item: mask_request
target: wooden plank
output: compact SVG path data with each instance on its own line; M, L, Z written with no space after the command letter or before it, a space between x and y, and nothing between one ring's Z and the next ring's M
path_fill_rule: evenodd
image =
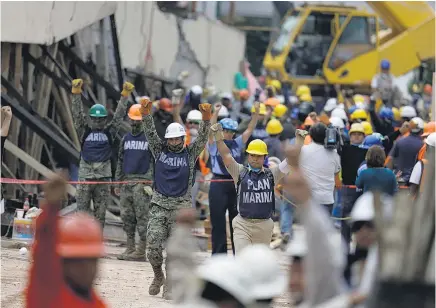
M43 117L46 117L49 105L49 102L52 84L53 83L51 78L44 74L41 79L41 83L39 84L35 102L36 104L35 108L38 114ZM31 155L38 161L40 161L42 152L43 141L37 134L33 134L30 151ZM55 63L46 56L44 61L46 67L53 71L55 67ZM52 45L47 49L55 58L58 50L58 43ZM34 179L38 176L34 169L30 171L28 179Z
M2 163L2 176L8 177L9 178L16 179L16 177L13 173L3 161ZM22 184L16 183L18 184L7 184L7 186L11 185L11 186L13 185L17 187L23 191L24 192L26 192L25 188ZM11 196L15 197L15 194L12 195L8 197L12 197Z
M23 88L21 84L22 70L22 58L23 60L22 51L22 44L17 43L16 46L15 50L15 54L14 81L14 85L16 89L21 93L19 94L23 94Z
M2 75L6 78L8 77L9 73L10 59L11 47L10 43L3 43L2 41L1 46L1 69ZM1 90L4 93L6 93L6 90L2 85Z

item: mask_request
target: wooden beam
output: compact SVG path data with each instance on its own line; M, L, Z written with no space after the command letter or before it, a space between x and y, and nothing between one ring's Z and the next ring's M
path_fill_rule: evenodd
M6 176L10 178L16 179L16 177L15 175L8 167L3 161L2 164L2 176ZM7 184L9 187L9 185L13 185L17 187L23 191L24 192L26 192L26 190L24 186L21 184L18 183L14 184ZM11 196L15 197L15 191Z
M9 74L10 59L11 47L10 43L3 43L2 41L1 46L1 72L4 77L7 78ZM2 85L1 90L4 93L6 93L6 90Z
M23 60L22 51L22 44L17 43L16 45L15 52L15 58L14 77L14 85L16 89L21 93L19 94L23 94L23 88L21 84L22 70L22 58Z

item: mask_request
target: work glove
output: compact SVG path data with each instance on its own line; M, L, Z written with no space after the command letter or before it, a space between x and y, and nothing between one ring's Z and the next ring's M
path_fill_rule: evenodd
M199 104L199 109L202 114L202 120L205 121L210 121L210 120L212 116L212 108L211 110L212 105L207 103L201 103L203 104Z
M150 101L149 97L148 97L145 96L140 99L141 109L140 108L142 115L149 115L151 113L152 105L151 101Z
M83 80L81 79L74 79L72 82L72 93L75 94L81 94L82 92Z
M174 105L178 105L180 102L180 98L182 97L183 91L182 89L176 89L172 90L172 104Z
M124 82L123 87L123 91L122 89L121 95L124 97L129 97L133 90L135 88L133 84L129 82Z
M212 125L210 129L217 142L223 140L224 138L223 133L223 129L221 124L219 123L215 123L217 124Z

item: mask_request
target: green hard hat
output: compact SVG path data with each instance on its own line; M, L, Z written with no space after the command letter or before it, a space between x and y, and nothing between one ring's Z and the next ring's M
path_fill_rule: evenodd
M107 117L107 111L105 107L103 105L99 104L94 104L89 110L89 115L92 117Z

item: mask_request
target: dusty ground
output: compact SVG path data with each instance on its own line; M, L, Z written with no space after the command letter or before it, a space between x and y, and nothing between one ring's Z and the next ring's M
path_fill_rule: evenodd
M148 293L148 287L151 282L153 276L151 267L149 263L120 261L116 259L116 255L124 249L112 245L108 247L109 258L103 260L99 278L96 284L99 292L102 296L112 308L134 308L173 307L170 302L162 299L160 295L151 297ZM20 308L24 307L21 292L25 287L27 278L27 271L29 264L27 257L20 256L18 249L2 248L1 253L1 307L14 308ZM285 294L275 302L274 307L290 307L288 298ZM196 256L199 262L207 258L210 253L202 253L198 252Z

